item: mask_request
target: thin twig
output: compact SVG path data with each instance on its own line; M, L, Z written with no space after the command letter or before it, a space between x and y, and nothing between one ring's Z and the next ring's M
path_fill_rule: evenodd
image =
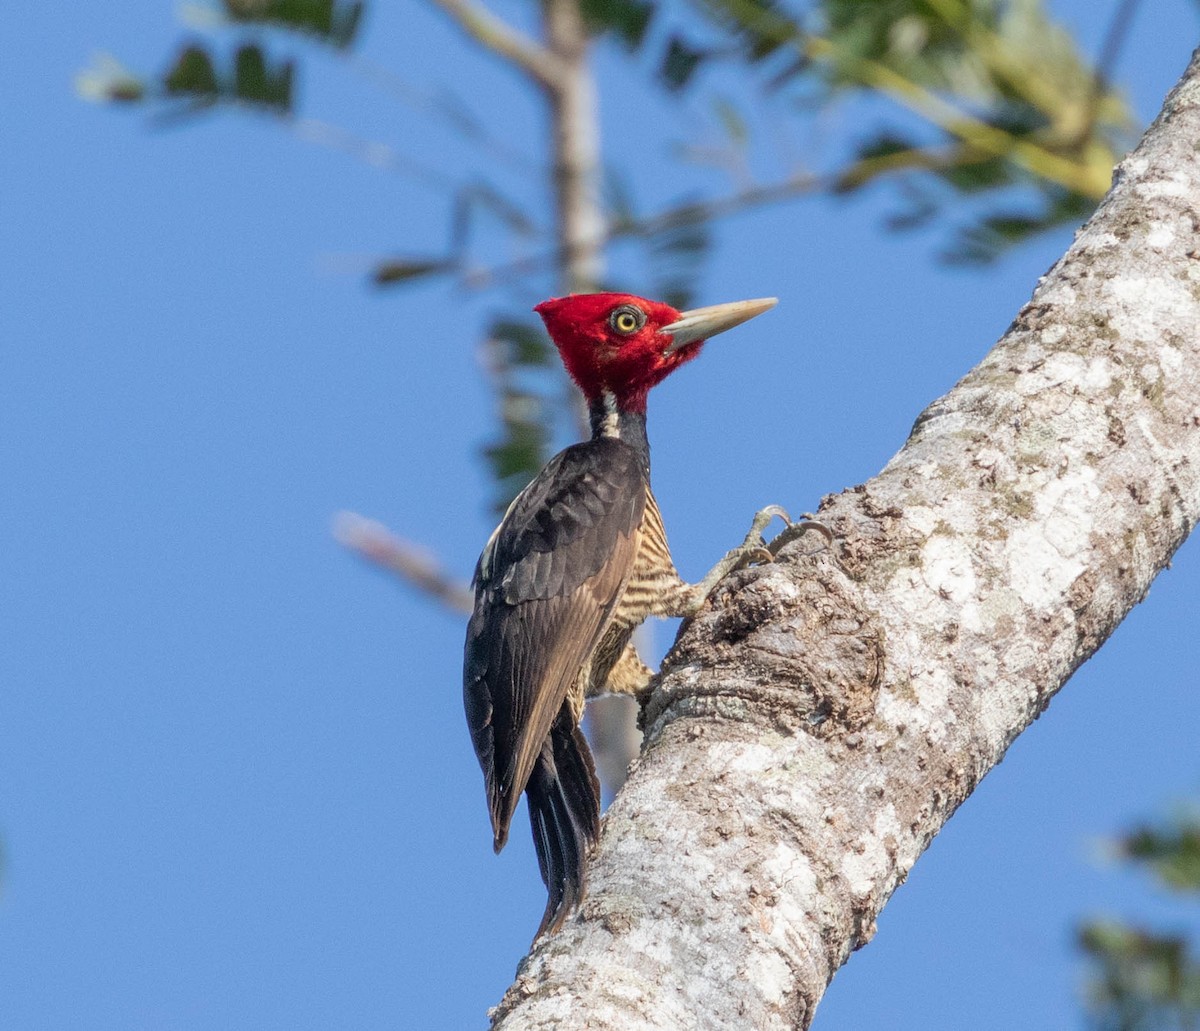
M1105 90L1109 86L1115 66L1125 42L1140 0L1120 0L1107 30L1096 65L1097 81Z
M594 240L595 247L600 248L620 239L645 237L674 228L729 217L751 208L784 201L803 194L829 188L839 180L839 176L820 176L805 172L796 174L776 183L752 186L716 200L685 203L645 218L610 224ZM464 270L463 283L474 290L514 281L533 273L560 265L568 254L566 246L561 244L555 248L496 266Z
M718 199L680 205L644 219L636 220L627 226L616 226L611 234L611 239L630 236L647 236L680 226L711 221L730 216L755 207L784 201L799 195L828 187L838 177L822 176L802 171L775 183L753 185Z
M436 4L452 18L464 32L487 49L517 66L545 87L553 88L561 76L560 63L551 52L534 40L515 29L481 5L468 0L433 0Z
M1090 106L1090 123L1095 123L1101 104L1110 87L1112 74L1129 33L1140 0L1119 0L1111 21L1106 31L1097 60Z
M378 64L352 51L338 51L339 55L349 69L380 92L420 114L442 122L452 130L480 145L489 154L510 165L528 171L533 167L528 155L491 134L482 120L475 117L464 99L448 90L437 93L417 87L386 67Z
M353 512L341 511L333 519L333 535L338 542L422 592L432 597L456 613L470 613L473 603L473 594L469 586L445 573L427 549L398 537L382 524Z
M435 190L452 193L459 187L450 177L406 156L387 144L365 139L336 124L313 118L296 118L284 123L301 140L344 152L372 166L407 177Z

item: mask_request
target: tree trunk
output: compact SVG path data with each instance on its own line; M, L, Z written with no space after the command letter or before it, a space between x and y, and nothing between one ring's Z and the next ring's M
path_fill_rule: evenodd
M1135 152L1121 164L1111 192L984 362L919 417L908 443L875 479L823 501L818 518L838 537L831 550L806 537L783 548L778 563L733 574L676 642L646 714L646 744L631 777L609 810L582 912L536 946L494 1015L496 1029L804 1028L837 967L871 937L879 910L944 822L1068 678L1140 599L1195 523L1200 507L1200 62L1197 57Z

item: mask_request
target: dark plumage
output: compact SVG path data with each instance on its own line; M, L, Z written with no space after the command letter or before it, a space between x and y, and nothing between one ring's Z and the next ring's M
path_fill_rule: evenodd
M464 694L469 727L484 769L496 851L503 847L516 803L577 675L597 643L631 571L637 532L644 507L646 482L634 450L619 440L599 439L572 446L554 457L514 502L478 562L475 577L476 605L467 630L464 670Z
M774 302L747 302L682 314L665 305L625 295L599 294L559 299L538 306L568 369L588 399L594 436L557 454L516 498L483 551L475 570L475 607L467 629L464 662L464 701L469 729L483 771L496 852L504 846L520 793L526 793L539 867L550 897L537 935L555 930L583 898L588 854L599 838L599 787L589 749L579 728L585 696L612 690L634 693L645 687L649 674L627 642L633 629L648 615L693 612L721 576L754 549L750 536L698 585L684 584L672 564L649 481L649 453L644 424L646 395L651 387L698 352L704 336L744 320Z

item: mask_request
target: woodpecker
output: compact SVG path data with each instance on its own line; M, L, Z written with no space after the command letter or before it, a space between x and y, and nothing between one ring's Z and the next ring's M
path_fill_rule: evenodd
M512 503L480 555L474 577L475 606L467 628L464 662L464 700L468 726L484 776L496 853L504 847L520 794L526 795L541 876L548 890L547 906L535 938L556 930L583 898L588 855L600 832L600 792L592 758L580 727L585 698L604 693L641 694L652 678L630 641L633 630L648 616L694 615L725 574L749 561L771 560L760 535L773 517L788 518L776 505L758 511L742 545L732 550L697 584L684 583L673 564L657 503L651 491L646 418L647 393L669 374L698 355L705 340L774 307L776 298L749 300L680 312L668 305L625 294L597 293L550 299L536 306L567 370L587 401L592 437L555 455Z

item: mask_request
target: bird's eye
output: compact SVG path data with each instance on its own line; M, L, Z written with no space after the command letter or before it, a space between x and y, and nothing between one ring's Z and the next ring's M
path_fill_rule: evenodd
M622 305L612 312L609 319L610 326L616 331L624 335L629 335L637 331L645 324L646 316L640 309L632 305Z

